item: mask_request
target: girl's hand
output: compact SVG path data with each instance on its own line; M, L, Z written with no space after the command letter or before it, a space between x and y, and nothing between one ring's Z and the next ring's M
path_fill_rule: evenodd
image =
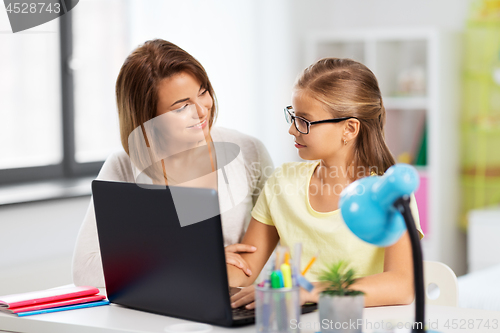
M256 247L250 245L242 244L234 244L225 247L226 263L232 265L241 269L247 276L251 276L252 273L246 261L241 257L239 253L246 252L256 252Z
M242 289L231 297L231 308L237 308L246 304L245 308L250 309L255 309L255 286L251 285ZM300 287L300 305L310 302L317 303L318 300L315 297L314 290L310 293L304 289Z
M302 288L300 288L300 304L302 305L306 303L318 303L318 299L315 292L315 289L314 289L310 292Z
M246 305L245 308L250 309L254 309L255 307L255 287L256 286L253 285L243 288L237 293L232 296L230 300L232 309L233 308L237 308L241 306Z

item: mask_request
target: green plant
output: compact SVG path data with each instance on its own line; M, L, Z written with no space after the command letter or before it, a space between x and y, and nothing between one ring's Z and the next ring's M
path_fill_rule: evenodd
M319 277L320 281L328 283L328 285L325 290L320 293L324 295L335 296L351 296L362 295L365 293L357 290L349 289L349 287L357 280L353 277L355 276L355 271L351 268L347 269L348 264L344 261L341 260L333 264L321 273Z

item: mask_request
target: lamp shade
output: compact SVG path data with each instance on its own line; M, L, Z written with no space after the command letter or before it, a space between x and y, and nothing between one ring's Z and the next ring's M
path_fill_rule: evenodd
M394 203L397 199L415 192L419 185L419 177L415 168L407 164L397 164L390 167L383 176L374 176L362 178L354 182L344 189L340 197L339 205L343 219L350 230L358 237L364 241L381 247L385 247L394 244L402 235L406 229L404 218L398 210L394 207Z

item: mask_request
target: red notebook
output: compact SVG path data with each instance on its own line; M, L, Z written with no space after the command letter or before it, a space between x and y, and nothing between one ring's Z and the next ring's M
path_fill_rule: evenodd
M0 309L8 309L12 310L18 308L44 304L46 308L60 306L59 303L64 300L79 299L84 297L95 296L103 297L95 300L103 299L105 296L98 295L99 289L94 287L86 286L81 287L73 287L53 289L17 294L2 296L0 296ZM77 303L69 303L73 305Z
M46 303L42 303L37 305L28 306L12 308L8 308L0 309L2 311L16 314L30 311L34 311L66 306L93 302L102 300L106 298L104 295L95 295L93 296L89 296L58 301Z

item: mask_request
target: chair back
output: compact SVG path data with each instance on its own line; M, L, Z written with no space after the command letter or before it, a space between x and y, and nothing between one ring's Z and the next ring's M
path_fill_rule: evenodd
M426 304L449 306L454 306L455 308L458 304L458 284L456 275L450 267L440 262L430 261L424 261L423 260L425 293ZM436 285L438 287L433 289Z

